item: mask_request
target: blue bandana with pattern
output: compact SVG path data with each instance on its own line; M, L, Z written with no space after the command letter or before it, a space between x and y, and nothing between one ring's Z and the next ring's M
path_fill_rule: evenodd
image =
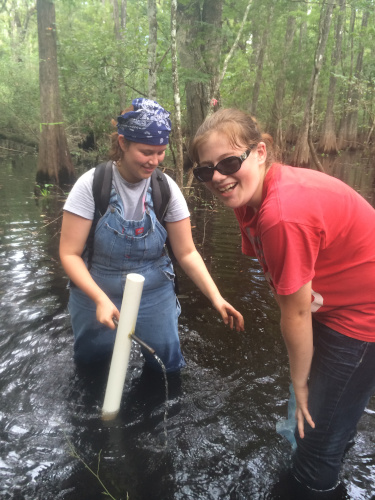
M137 98L132 101L134 110L119 116L117 124L118 134L123 136L129 141L152 145L163 145L168 144L171 128L170 113L163 108L155 101L143 98Z

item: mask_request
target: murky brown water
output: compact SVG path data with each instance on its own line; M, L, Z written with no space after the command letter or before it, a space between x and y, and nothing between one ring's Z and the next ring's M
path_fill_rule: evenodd
M199 209L192 212L195 240L224 296L245 314L246 331L240 334L227 330L204 298L186 278L180 277L183 309L180 324L181 343L188 367L180 376L169 379L170 396L167 426L169 444L165 447L164 422L164 381L142 372L142 361L138 347L134 344L119 417L110 423L100 419L108 368L78 371L72 360L72 335L67 314L67 280L59 265L57 252L59 221L54 221L63 202L50 199L34 200L35 157L0 158L0 388L0 497L6 499L35 499L94 500L103 498L103 488L71 451L71 446L96 473L100 454L99 476L114 498L136 500L175 500L259 499L272 498L269 493L279 474L289 464L290 444L275 432L276 421L286 415L289 379L286 351L279 332L277 310L258 265L241 254L239 229L231 211L218 207L214 211ZM351 499L369 499L375 492L375 403L374 398L360 423L356 444L346 457L342 477ZM375 168L368 159L348 156L339 158L328 170L359 190L366 199L375 204Z

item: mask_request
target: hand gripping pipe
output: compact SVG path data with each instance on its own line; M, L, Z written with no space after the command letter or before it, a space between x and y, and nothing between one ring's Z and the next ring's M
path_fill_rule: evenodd
M127 275L116 336L104 400L102 411L102 418L105 420L111 420L115 418L119 410L130 354L132 342L132 338L134 334L142 293L144 281L144 277L138 274L133 273Z

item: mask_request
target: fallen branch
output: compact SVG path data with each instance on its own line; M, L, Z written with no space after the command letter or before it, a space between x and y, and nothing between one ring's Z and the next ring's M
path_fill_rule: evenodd
M18 150L10 148L5 148L7 147L0 146L0 149L3 149L9 151L13 151L19 153L25 153L25 151Z

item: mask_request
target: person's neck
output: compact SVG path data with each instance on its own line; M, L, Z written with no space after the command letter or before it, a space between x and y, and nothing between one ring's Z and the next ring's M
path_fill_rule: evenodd
M122 159L115 162L116 167L120 175L127 183L131 184L135 184L139 182L141 182L142 179L138 180L133 180L135 179L130 177L123 160Z

